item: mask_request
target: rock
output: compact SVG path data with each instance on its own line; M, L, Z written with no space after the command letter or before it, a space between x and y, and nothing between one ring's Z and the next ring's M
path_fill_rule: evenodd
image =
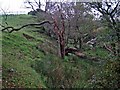
M95 61L99 61L97 57L91 57L91 60Z
M16 70L12 68L7 71L9 72L16 72Z

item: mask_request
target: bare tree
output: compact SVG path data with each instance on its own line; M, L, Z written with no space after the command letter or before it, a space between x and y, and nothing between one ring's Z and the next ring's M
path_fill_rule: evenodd
M64 38L64 35L65 35L65 22L64 22L64 16L63 16L63 13L61 7L59 5L57 5L57 8L58 8L57 14L58 13L59 16L57 18L55 16L53 16L53 21L54 21L54 33L55 33L58 39L59 49L60 49L60 55L61 57L64 58L65 55L65 38ZM60 22L58 23L58 19ZM59 17L59 19L58 18ZM60 25L62 25L60 26ZM59 17L60 16L60 17Z
M119 47L120 43L120 26L119 25L120 19L118 18L120 14L120 1L118 0L114 1L108 2L107 1L99 2L90 3L91 7L95 9L101 13L103 17L108 23L108 27L114 31L115 33L114 37L116 37L115 40L116 48L115 52L118 57L120 56L120 45Z
M60 2L56 2L54 3L49 3L48 6L50 5L50 8L46 8L48 9L46 11L42 11L40 14L39 12L37 16L37 20L40 15L42 12L43 13L45 21L40 22L39 20L39 23L29 24L24 25L18 28L10 27L12 26L5 27L1 30L3 31L8 30L10 33L14 31L18 31L28 26L39 26L47 23L50 24L51 27L53 27L53 31L55 34L57 38L59 49L58 47L60 56L62 58L66 57L65 56L65 54L76 52L76 53L73 54L80 55L84 55L82 54L78 54L79 52L80 51L75 49L68 47L70 46L66 47L68 43L66 40L66 35L68 40L70 36L71 37L69 34L70 34L74 37L74 41L75 43L73 44L76 44L76 41L77 43L79 39L79 46L81 49L82 39L82 34L84 33L80 33L83 31L79 31L82 29L80 29L81 25L78 23L83 23L83 19L85 18L81 18L84 16L84 10L82 11L78 9L75 9L75 5L74 3ZM28 0L28 2L31 6L33 9L34 11L35 7L34 9L34 4ZM66 30L67 28L65 27L68 27L68 31ZM84 9L84 8L85 7L81 8ZM40 8L39 5L38 7ZM36 3L37 5L37 2Z
M68 20L68 24L69 28L67 28L72 30L69 30L69 34L68 36L69 38L67 39L73 39L74 48L75 47L79 49L81 49L83 46L83 42L86 35L86 34L91 33L92 29L96 27L94 27L93 15L89 13L92 11L90 11L90 7L86 6L85 3L83 3L78 2L70 8L72 8L71 13L70 12L68 13L69 18L67 18ZM71 17L69 16L71 15ZM69 25L70 23L70 27ZM70 18L70 21L69 19ZM70 15L69 14L70 13Z

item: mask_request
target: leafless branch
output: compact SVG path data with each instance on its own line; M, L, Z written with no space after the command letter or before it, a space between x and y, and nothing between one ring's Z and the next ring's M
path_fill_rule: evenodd
M53 23L47 20L46 21L42 21L41 23L27 24L22 26L18 28L15 28L11 26L6 27L2 29L2 31L9 30L10 30L9 33L12 33L14 31L18 31L24 28L29 26L33 26L42 25L46 23L52 24Z
M32 2L28 1L28 3L35 12L34 5L33 7Z
M116 12L120 2L119 0L115 7L110 14L112 14Z

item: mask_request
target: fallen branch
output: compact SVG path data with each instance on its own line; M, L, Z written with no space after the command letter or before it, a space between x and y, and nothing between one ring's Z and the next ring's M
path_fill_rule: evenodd
M18 28L15 28L11 26L6 27L2 29L2 31L9 30L10 30L9 33L12 33L14 31L18 31L24 28L29 26L33 26L42 25L46 23L52 24L50 21L46 20L47 21L43 21L40 23L27 24L22 26Z
M75 48L66 48L65 51L65 55L69 55L67 54L70 53L74 54L79 57L84 58L86 57L86 55Z
M79 57L80 58L88 60L97 62L103 59L99 58L101 57L96 57L87 55L84 53L75 48L66 48L65 50L65 54L67 57L68 53L71 53Z
M113 54L114 54L114 50L113 52L112 49L104 43L104 45L105 49L106 49Z

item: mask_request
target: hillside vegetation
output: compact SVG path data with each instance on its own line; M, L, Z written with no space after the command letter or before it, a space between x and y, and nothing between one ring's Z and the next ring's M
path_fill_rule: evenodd
M5 32L2 33L2 56L3 82L3 88L31 88L83 88L94 87L94 83L96 83L97 74L99 76L103 69L104 69L103 65L107 62L107 58L109 61L109 53L105 50L101 48L96 48L96 51L92 50L88 50L84 52L90 56L98 57L102 58L100 60L96 61L85 59L80 58L72 54L69 56L65 56L65 59L61 59L60 57L57 57L57 44L55 40L48 36L47 35L36 32L35 32L37 29L33 27L28 27L16 32L11 33ZM19 15L15 16L8 16L7 23L15 27L18 27L27 23L32 23L36 21L37 20L33 17L29 15ZM26 37L22 34L25 33L23 34L27 35L31 37Z

